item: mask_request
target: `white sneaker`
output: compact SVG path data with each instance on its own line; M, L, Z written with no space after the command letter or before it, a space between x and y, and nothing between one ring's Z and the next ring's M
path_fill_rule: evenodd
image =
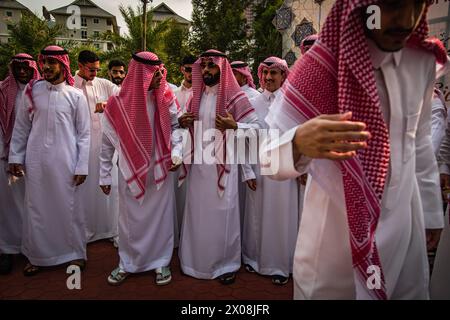
M156 284L159 285L166 285L170 283L172 278L170 268L167 266L165 267L155 269L156 277Z

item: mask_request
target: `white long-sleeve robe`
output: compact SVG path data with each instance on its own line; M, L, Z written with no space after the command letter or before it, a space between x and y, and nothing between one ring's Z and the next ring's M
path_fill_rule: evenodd
M183 183L179 186L178 180L182 170L178 170L170 174L173 176L174 181L174 185L176 204L176 215L174 221L174 243L175 247L179 247L179 242L181 230L181 227L183 219L183 215L185 204L187 185L187 183ZM188 100L192 95L192 87L190 88L185 87L183 82L174 92L178 101L181 110L181 114L184 114L186 111L186 104Z
M299 220L299 204L298 199L299 193L296 178L284 181L276 181L260 174L259 164L253 165L243 165L243 180L256 179L256 190L246 189L245 209L242 239L242 252L243 262L252 266L256 272L265 275L280 275L286 277L292 272L293 258L296 242ZM279 90L273 93L266 90L255 98L250 100L257 114L262 128L269 128L264 120L276 95L280 94Z
M174 244L174 231L175 201L173 180L169 174L160 189L158 190L154 180L155 144L153 142L151 165L147 178L147 182L145 194L142 204L134 198L120 170L122 161L127 161L119 157L119 203L120 207L119 220L119 245L120 267L127 272L135 273L142 272L170 265ZM120 145L117 135L105 117L103 121L104 130L103 139L100 158L100 185L110 185L112 181L111 173L114 150ZM147 108L153 135L151 136L156 137L155 128L155 108L153 98L147 94ZM181 150L181 140L172 136L172 156L182 157ZM172 131L178 128L177 106L174 102L170 107ZM109 140L108 136L112 136L114 141Z
M240 164L241 170L238 170L238 183L239 201L241 221L241 232L243 232L244 221L245 211L245 203L247 195L247 185L245 181L244 183L244 178L243 174L245 169ZM247 96L249 100L250 100L257 97L261 95L261 93L255 89L254 89L247 84L243 85L241 88ZM260 118L258 121L261 123Z
M102 141L102 128L101 123L102 113L95 113L96 103L100 101L106 102L109 97L119 92L120 88L108 80L95 77L93 81L86 81L77 74L74 78L75 80L75 87L80 89L86 97L90 113L91 133L91 141L89 159L89 175L84 183L79 188L78 195L80 198L78 210L82 210L86 218L86 228L88 243L96 240L115 237L118 233L118 217L119 213L117 175L117 164L113 162L112 174L115 181L112 185L110 196L106 196L101 190L98 185L100 169L100 162L99 158Z
M25 184L24 179L20 179L10 185L8 183L9 174L7 172L8 167L7 156L3 143L3 137L0 129L0 253L11 254L20 254L22 238L22 222L24 210ZM25 85L18 82L18 89L14 106L16 115L19 105L20 107L23 92Z
M17 114L10 150L9 163L25 164L26 176L25 212L23 222L22 252L33 265L42 266L55 265L78 259L86 259L86 247L85 218L83 213L75 210L78 187L74 186L73 175L87 175L90 143L90 130L89 113L86 100L82 92L64 82L54 86L46 81L39 81L34 85L32 94L35 105L34 115L31 122L27 102L21 105Z
M188 183L179 250L180 266L185 274L202 279L212 279L226 273L238 271L241 264L241 240L239 202L237 180L238 176L237 165L230 165L230 171L223 196L219 196L217 184L218 178L216 164L204 164L191 164L186 183ZM215 127L217 92L218 85L211 87L206 87L201 99L199 111L199 119L202 123L202 132L198 131L193 134L201 136L194 141L200 141L204 131ZM212 143L203 141L204 148ZM252 125L257 129L258 125L256 122Z
M428 299L428 264L426 251L425 228L441 228L443 224L441 203L439 199L439 181L436 162L431 145L431 98L435 77L435 56L424 51L407 48L395 53L383 53L373 44L369 44L383 114L389 129L391 152L390 169L382 201L382 209L376 233L376 241L385 277L388 299ZM308 170L310 174L307 185L302 216L294 259L294 298L299 299L370 299L366 291L354 279L341 171L333 162L328 160L314 160L310 162L303 156L294 168L292 153L292 141L298 123L294 123L277 110L278 101L276 99L266 120L274 128L278 127L285 133L272 147L280 152L279 171L274 177L279 179L295 177Z
M440 146L443 138L444 139L447 120L446 113L446 107L438 97L434 97L431 104L432 110L431 120L432 120L431 126L432 142L434 151L436 156L438 155Z

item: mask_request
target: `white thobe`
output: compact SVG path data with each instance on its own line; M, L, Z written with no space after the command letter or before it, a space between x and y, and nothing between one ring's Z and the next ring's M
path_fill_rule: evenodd
M430 293L431 299L450 299L450 222L449 213L450 205L447 204L447 208L446 215L444 219L444 229L441 235L440 241L436 252L430 286ZM438 156L439 167L440 173L450 175L450 113L448 113L447 117L445 133L442 142Z
M446 124L447 120L446 113L446 107L438 97L432 98L432 119L431 117L432 122L431 126L432 142L434 152L437 157L442 140L445 135Z
M241 264L241 241L239 203L237 186L238 182L237 165L230 165L230 171L223 196L219 196L217 183L218 179L216 164L192 164L187 179L187 191L185 208L180 239L179 255L181 268L185 274L202 279L212 279L226 273L238 271ZM194 133L196 141L202 141L203 134L206 130L215 128L217 92L218 85L211 87L206 87L201 99L199 111L199 120L202 124L202 131L198 130ZM207 141L202 143L204 148L212 142ZM253 126L258 127L257 123Z
M259 164L253 165L243 165L243 180L256 179L256 190L247 189L245 203L245 209L242 240L242 252L243 262L252 266L256 272L265 275L280 275L286 277L292 272L293 258L296 242L299 219L298 185L296 179L292 179L284 181L277 181L260 174ZM262 128L269 128L264 120L276 95L280 94L279 89L273 93L266 90L262 94L250 100L257 114Z
M91 142L89 158L89 175L84 183L80 186L78 194L80 198L78 210L82 210L86 218L86 230L88 242L117 236L119 207L118 200L117 171L117 165L115 161L112 171L113 181L110 196L106 196L101 190L98 185L100 168L99 158L102 140L102 130L101 123L102 113L95 113L96 102L106 102L110 96L117 94L121 89L108 80L95 77L91 82L85 80L77 74L75 77L75 87L82 90L87 100L90 113L91 127Z
M405 48L395 53L386 53L379 50L371 41L369 45L375 73L382 111L389 129L390 147L390 169L382 201L381 213L375 237L385 277L388 299L428 299L428 264L426 251L425 228L441 228L443 224L441 203L439 199L439 180L436 163L431 144L431 97L435 80L435 56L422 50ZM303 156L294 167L293 160L292 140L298 123L294 123L278 111L278 98L274 103L266 120L273 128L280 127L287 131L273 147L280 152L279 172L274 177L279 179L296 177L307 170L311 173L308 179L302 216L294 259L294 299L368 299L367 291L354 279L343 185L341 172L334 162L327 160L314 160L310 162Z
M252 99L260 95L261 93L255 89L251 87L247 84L244 85L240 87L244 92L247 95L248 99Z
M238 171L238 180L239 182L238 187L239 197L239 201L241 220L241 231L244 224L245 206L245 201L247 193L247 186L243 179L243 170L245 169L242 169ZM250 100L257 97L257 96L261 95L261 93L255 89L254 89L247 84L243 85L241 88L247 96L249 100Z
M173 231L175 210L173 179L168 175L159 190L154 180L155 144L153 142L150 168L147 177L147 181L144 199L141 205L132 194L120 170L122 161L127 161L119 156L119 203L120 207L119 220L119 245L120 267L127 272L135 273L142 272L170 265L174 244L174 235ZM116 148L120 148L120 144L116 134L108 121L102 121L105 132L112 132L114 136L112 142L104 133L100 159L100 185L110 185L113 154ZM155 103L150 91L147 96L147 109L152 130L152 136L156 138L155 123ZM172 130L178 129L177 106L173 103L170 108ZM182 157L181 152L181 141L172 137L172 156Z
M20 253L22 234L22 222L24 209L25 183L23 178L10 185L8 183L9 174L7 172L8 167L7 156L3 143L3 137L0 129L0 214L0 253L11 254L16 254ZM14 112L17 113L18 107L21 103L22 96L25 85L18 82L18 89L14 106L15 110Z
M185 203L186 193L187 187L187 183L183 183L179 186L178 180L182 170L178 170L170 174L173 176L174 181L174 185L176 204L176 215L174 221L174 241L175 247L179 247L179 241ZM187 102L192 95L192 88L187 88L184 84L184 80L180 87L177 88L174 92L180 106L181 114L186 113L186 106Z
M35 106L34 117L30 119L27 102L20 105L15 124L10 150L9 163L25 164L26 173L25 178L26 189L23 228L22 252L33 265L42 266L55 265L78 259L86 259L86 247L85 218L83 213L75 210L78 187L74 187L74 175L88 175L90 136L89 113L86 100L82 92L64 82L54 86L46 81L39 81L34 85L32 95Z

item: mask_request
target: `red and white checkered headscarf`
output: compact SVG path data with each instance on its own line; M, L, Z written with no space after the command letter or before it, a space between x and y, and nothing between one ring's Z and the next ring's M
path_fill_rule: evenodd
M286 77L289 75L290 71L287 62L283 59L274 56L266 58L263 62L261 62L258 68L258 75L260 83L261 88L265 90L265 82L263 78L263 73L264 69L269 69L269 70L277 68L283 71L286 75Z
M119 167L133 195L137 200L142 201L145 194L148 173L150 169L152 154L152 147L154 147L155 155L154 178L158 189L162 186L167 176L168 169L172 166L171 153L171 120L169 108L175 101L175 96L166 81L166 71L163 64L155 54L150 52L140 52L135 54L129 64L127 76L124 81L119 94L109 98L105 112L106 118L115 132L112 134L105 129L105 133L112 141L116 141L119 145L115 146L119 153L119 158L125 159L124 165ZM158 70L163 72L160 88L152 91L155 103L155 137L153 137L147 109L147 95L154 75ZM118 139L114 139L114 133Z
M233 61L231 64L232 69L240 73L244 76L245 76L247 80L247 84L252 88L256 89L251 71L247 63L240 61Z
M74 86L75 81L71 73L69 56L67 51L59 46L54 45L52 46L48 46L42 50L40 55L38 57L38 61L40 69L43 70L43 63L45 58L53 58L57 60L63 64L64 68L64 74L66 82L71 86Z
M209 50L200 55L200 58L192 65L192 83L193 93L187 104L187 111L193 113L198 119L201 98L206 86L203 81L201 66L202 59L206 59L210 60L220 68L220 81L218 85L218 93L216 107L216 114L226 118L226 112L231 114L236 122L245 122L256 121L257 116L245 93L241 89L235 78L231 67L226 55L219 51L213 50ZM217 163L218 181L218 192L221 197L224 193L227 177L230 171L225 160L223 164ZM219 147L220 152L226 150L225 143L225 138L223 145ZM179 180L183 181L187 174L181 174ZM193 138L193 127L190 131ZM193 149L191 153L188 157L193 155ZM190 167L186 166L186 171Z
M75 81L71 73L70 66L70 61L68 53L65 49L55 45L50 46L42 50L38 57L39 68L43 71L44 58L53 58L57 60L62 63L65 80L70 86L73 86ZM32 92L33 86L36 80L31 80L27 86L25 90L25 97L29 112L30 119L32 119L35 110L35 106L34 102L32 98Z
M318 35L316 34L312 34L314 35L310 35L304 38L301 43L300 48L301 53L304 54L310 49L318 38Z
M283 97L279 110L281 115L294 122L299 123L322 114L334 114L352 111L352 120L365 122L372 137L368 142L368 148L358 152L357 157L350 160L336 162L342 172L353 263L356 279L361 282L362 287L367 288L368 266L378 266L382 270L375 240L375 234L381 210L380 205L388 173L390 154L390 147L388 129L383 117L374 73L361 17L362 9L373 3L373 0L337 0L334 5L314 46L300 59L296 63L289 77L282 87ZM424 48L434 53L438 63L443 64L447 61L446 51L440 41L427 39L428 29L425 13L417 29L413 33L408 41L407 46ZM381 289L366 290L374 299L387 299L383 273Z
M15 78L12 71L12 63L17 62L22 63L26 63L29 67L33 69L33 74L32 79L36 80L41 78L37 66L36 62L33 57L25 53L21 53L14 56L11 60L9 66L9 71L8 75L0 84L0 129L2 132L6 155L8 154L9 146L12 135L13 128L15 120L15 113L14 109L18 88L17 80Z

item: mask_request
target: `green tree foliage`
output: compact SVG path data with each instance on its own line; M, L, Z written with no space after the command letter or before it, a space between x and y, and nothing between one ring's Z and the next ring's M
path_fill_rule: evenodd
M276 14L276 10L278 10L282 4L284 0L264 0L254 7L254 11L256 15L253 24L253 37L254 41L251 50L251 55L253 63L253 72L256 83L258 82L257 75L257 70L260 63L266 58L270 56L275 56L282 57L282 37L278 30L273 26L272 21Z
M25 52L37 59L39 52L45 47L49 45L55 44L55 37L62 31L63 26L59 25L49 26L46 21L40 19L34 15L27 12L23 12L22 19L11 25L10 34L11 37L8 43L2 44L0 47L0 79L3 79L6 75L8 71L8 64L12 56L18 53Z
M179 83L181 76L179 70L179 62L184 54L188 51L186 45L187 31L182 28L175 21L170 19L159 22L152 22L152 11L147 11L147 25L146 42L147 50L156 53L160 59L164 62L168 71L168 81L174 83ZM101 54L102 61L107 62L112 59L120 59L127 63L130 61L132 53L141 51L142 39L142 8L133 9L131 6L125 7L120 5L119 9L129 30L129 34L122 36L108 32L102 35L101 39L112 41L114 49Z
M189 41L191 50L197 54L212 48L227 53L232 60L245 60L249 57L248 46L249 40L246 36L247 32L244 11L250 1L244 0L192 0L193 9L192 18L192 30Z

